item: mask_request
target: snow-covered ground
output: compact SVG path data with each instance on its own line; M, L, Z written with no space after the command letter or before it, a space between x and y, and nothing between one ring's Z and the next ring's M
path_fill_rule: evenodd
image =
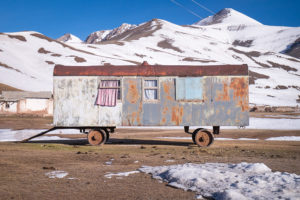
M266 26L232 9L226 9L215 18L210 17L195 25L180 26L164 20L156 19L143 23L137 26L125 24L111 31L97 31L93 36L96 41L107 40L98 44L83 43L74 36L69 34L69 40L64 43L53 40L39 33L31 31L27 32L5 33L0 33L0 82L23 90L36 91L52 91L53 84L52 80L54 64L73 65L101 65L108 63L115 65L133 65L146 61L151 64L174 65L205 65L232 64L248 64L250 71L257 73L255 83L250 85L249 92L250 103L254 105L289 106L300 105L296 101L299 97L300 83L299 79L300 71L300 59L289 56L282 53L300 37L300 27Z
M280 137L271 137L264 140L273 141L300 141L300 136L282 136ZM239 138L235 139L231 138L227 138L217 137L219 138L214 138L214 140L226 141L227 140L231 141L232 140L250 141L255 141L260 139L254 138ZM192 138L190 137L156 137L159 139L180 140L192 140Z
M250 126L246 127L248 129L262 129L283 130L300 130L300 119L286 119L264 118L250 118ZM20 141L30 137L46 130L47 129L30 129L18 130L4 129L0 129L0 141L4 142L5 141ZM182 126L167 126L159 127L161 126L148 127L142 126L144 127L123 127L121 126L116 128L139 129L182 129ZM60 129L62 130L57 130L47 133L54 134L76 134L81 133L76 129ZM276 140L295 141L299 141L299 137L295 136L284 136L286 137L272 138L267 139L270 140ZM57 136L49 136L45 135L32 140L62 140L68 138L61 138ZM257 140L252 138L241 138L237 139L227 138L214 138L217 140ZM157 137L163 139L186 139L191 140L191 137ZM221 127L221 129L236 129L239 127ZM195 129L200 127L190 127L190 129ZM203 128L212 128L210 127L203 126Z
M299 116L295 116L291 119L287 119L287 118L283 119L269 118L260 118L250 117L249 122L250 126L244 127L247 129L264 129L285 130L300 130L300 121ZM142 126L138 127L124 126L118 126L117 128L138 129L182 129L182 126ZM238 129L241 127L231 126L222 126L221 129ZM194 129L199 128L198 126L190 126L190 129ZM200 126L203 128L212 128L209 126Z
M186 190L191 190L196 192L198 198L205 197L212 197L215 199L229 199L233 200L254 199L300 199L300 177L299 175L283 172L273 172L264 163L247 163L243 162L238 164L218 163L195 164L189 163L181 165L159 166L155 167L147 166L142 166L139 170L146 173L151 174L153 178L167 182L168 185Z
M274 137L268 138L265 140L272 141L300 141L300 136L282 136L280 137Z
M4 142L13 141L21 141L44 131L46 131L46 129L28 129L18 130L4 129L0 129L0 141ZM58 137L59 136L47 136L47 134L46 134L43 136L32 139L32 141L49 140L70 140L70 139ZM65 129L61 130L55 130L49 133L54 134L76 134L80 133L80 131L76 129Z

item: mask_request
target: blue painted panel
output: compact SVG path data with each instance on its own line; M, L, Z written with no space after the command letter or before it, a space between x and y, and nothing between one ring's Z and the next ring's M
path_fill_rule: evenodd
M176 100L202 100L203 98L203 89L202 78L200 77L190 77L186 78L176 78Z
M176 100L185 100L185 89L186 91L185 87L186 89L185 82L185 78L176 78Z

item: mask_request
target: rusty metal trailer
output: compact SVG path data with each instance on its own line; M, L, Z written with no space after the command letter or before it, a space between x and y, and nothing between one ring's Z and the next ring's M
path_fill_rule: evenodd
M213 143L214 134L219 134L221 126L249 126L248 86L249 82L247 65L215 65L211 66L157 65L149 65L145 61L142 65L128 66L114 66L110 65L96 66L70 66L56 65L54 69L54 94L54 128L77 128L85 132L89 129L88 136L89 143L93 145L103 144L114 130L116 126L183 126L186 133L190 133L189 126L195 126L199 127L191 133L194 143L200 146L208 146ZM202 128L201 126L213 126L213 133Z

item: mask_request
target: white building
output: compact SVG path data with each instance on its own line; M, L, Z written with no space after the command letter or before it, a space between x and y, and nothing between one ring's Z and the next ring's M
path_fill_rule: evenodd
M2 91L2 95L0 95L0 114L28 114L49 115L53 115L53 102L52 93L50 92L36 92L14 91Z

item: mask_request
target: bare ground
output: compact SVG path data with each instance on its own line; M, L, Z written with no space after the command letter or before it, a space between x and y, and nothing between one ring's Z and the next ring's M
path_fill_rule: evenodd
M169 187L165 184L153 179L149 175L141 173L131 175L127 177L113 177L109 179L103 176L108 173L133 171L144 165L156 166L160 165L181 164L189 162L195 163L218 162L234 163L245 162L263 162L274 171L279 171L300 174L300 142L281 142L260 140L256 141L215 141L210 148L199 148L191 143L193 141L181 140L160 139L156 137L181 136L188 137L182 130L163 130L119 129L116 133L112 134L109 143L102 146L91 146L84 140L85 135L67 135L78 139L65 141L43 141L27 143L0 143L0 199L132 199L195 199L195 193ZM51 124L51 118L43 118L31 116L29 119L25 117L9 117L1 116L0 121L0 128L22 129L27 128L48 128ZM264 139L270 136L300 135L300 131L252 130L224 130L219 137L228 137L232 138L247 137ZM54 170L64 170L70 174L64 179L50 179L44 174ZM106 165L105 162L112 160L112 165ZM169 160L174 162L165 162Z

